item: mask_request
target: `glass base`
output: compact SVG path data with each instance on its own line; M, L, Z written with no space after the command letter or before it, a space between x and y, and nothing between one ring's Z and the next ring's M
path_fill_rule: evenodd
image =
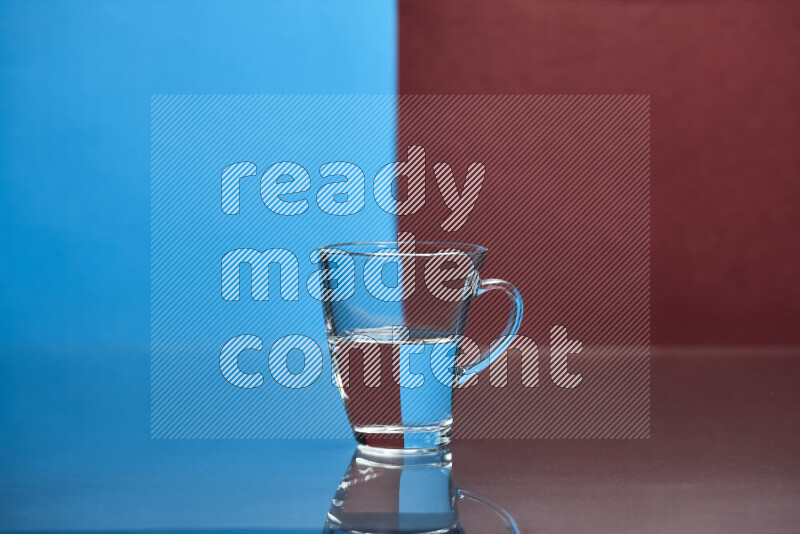
M387 452L425 453L446 447L451 442L451 435L452 421L448 421L440 425L419 427L397 426L356 426L352 428L354 436L359 445Z

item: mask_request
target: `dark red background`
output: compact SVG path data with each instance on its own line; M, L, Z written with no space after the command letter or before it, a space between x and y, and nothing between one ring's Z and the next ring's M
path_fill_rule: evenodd
M732 1L659 2L655 1L399 0L399 94L650 94L651 98L652 343L658 345L800 345L800 290L797 273L800 266L797 231L800 226L800 129L797 124L800 107L800 3L789 1L744 2ZM519 231L499 231L488 246L524 236L525 213L509 212L497 221L497 227ZM503 262L514 262L514 257L491 257L486 270L489 276L503 276ZM516 180L519 195L531 194L531 182Z

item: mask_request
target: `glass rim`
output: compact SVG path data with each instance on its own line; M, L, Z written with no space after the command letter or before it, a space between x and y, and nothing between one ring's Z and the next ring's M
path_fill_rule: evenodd
M469 256L477 256L488 253L488 248L480 245L460 242L434 241L359 241L357 242L346 242L326 245L317 250L321 253L340 254L344 252L349 255L360 256L425 257L446 256L463 254ZM386 246L383 250L379 248L370 252L346 250L348 247L369 246ZM441 250L430 252L420 252L416 250L418 245L431 245L438 246ZM399 249L400 244L406 244L415 246L415 252L406 252Z

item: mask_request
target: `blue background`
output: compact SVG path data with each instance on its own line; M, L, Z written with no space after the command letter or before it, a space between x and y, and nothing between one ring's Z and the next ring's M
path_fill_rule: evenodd
M395 92L395 3L371 0L359 2L247 1L207 2L2 2L0 41L0 152L3 253L0 262L2 285L0 384L3 393L0 468L1 529L106 529L271 527L320 528L335 488L346 467L354 444L349 441L151 441L149 423L149 107L152 94L383 94Z
M307 279L318 285L318 264L311 263L310 252L327 244L349 241L392 241L396 236L395 218L375 203L371 178L394 159L395 96L322 96L154 97L151 127L151 271L152 437L352 438L337 388L333 386L321 303L309 294ZM317 191L342 176L321 177L320 166L331 161L355 162L364 174L361 180L351 176L347 186L360 183L365 197L363 209L349 215L332 215L318 207ZM282 200L296 202L306 210L292 215L272 212L262 200L272 198L258 184L274 163L289 161L305 169L310 189L281 195ZM247 263L238 265L239 300L222 299L221 262L229 251L278 251L290 257L299 270L299 277L291 272L289 260L271 267L268 281ZM227 382L220 371L220 351L229 339L243 335L258 336L262 349L243 352L237 357L239 369L249 374L261 373L265 381L257 388L239 388ZM250 161L259 167L255 175L239 179L240 212L232 215L221 211L221 169L240 161ZM289 388L279 383L282 339L290 335L302 335L317 345L288 353L288 368L308 379L303 388Z

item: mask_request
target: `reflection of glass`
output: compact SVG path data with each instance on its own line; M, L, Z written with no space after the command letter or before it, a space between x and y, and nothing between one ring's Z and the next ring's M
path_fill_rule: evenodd
M508 532L519 533L513 518L500 507L480 496L471 492L454 488L452 481L452 464L449 448L432 452L409 454L387 454L379 449L358 446L352 458L349 467L335 494L323 533L332 534L379 533L384 534L417 534L430 533L453 534L465 532L458 515L457 500L468 499L481 503L497 515Z
M486 248L475 245L449 243L401 241L392 243L352 243L328 246L320 250L323 276L325 322L336 377L354 435L360 444L391 449L431 449L449 444L452 421L452 390L485 368L508 347L520 325L523 308L519 292L510 283L500 280L480 280L479 274L488 253ZM511 315L506 329L485 355L476 354L477 345L469 356L475 360L464 368L456 365L457 352L465 349L464 332L469 309L474 297L498 288L511 299ZM395 281L387 281L387 272L395 274Z

